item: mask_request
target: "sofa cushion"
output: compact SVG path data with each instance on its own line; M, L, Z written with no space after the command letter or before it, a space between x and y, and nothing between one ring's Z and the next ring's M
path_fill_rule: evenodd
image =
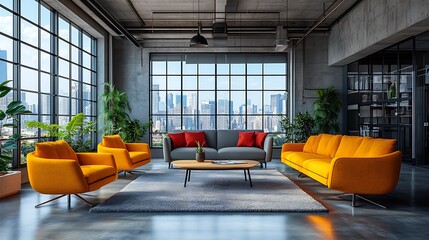
M354 157L374 157L383 155L394 152L395 151L396 139L381 139L377 138L365 137L357 149L354 155Z
M208 146L207 145L207 144L204 131L200 131L198 132L183 132L185 133L186 147L196 147L198 142L204 147Z
M286 155L286 159L291 162L299 166L303 166L303 162L307 160L314 159L324 159L331 160L331 158L327 156L313 153L296 152L288 155Z
M106 165L83 165L82 164L81 169L88 184L90 184L116 174L116 168Z
M34 155L37 157L43 158L54 159L59 159L59 157L54 146L53 147L52 142L43 142L39 143L36 143L35 151Z
M317 153L318 146L321 138L321 135L316 135L318 136L310 136L307 140L304 146L303 151L304 152L313 153Z
M113 148L119 148L126 149L126 148L125 144L119 134L115 135L103 136L102 141L102 145L106 147Z
M196 154L195 147L184 147L182 148L177 148L171 151L170 155L173 160L183 159L184 160L192 160L196 158ZM205 153L205 159L209 160L212 159L217 159L218 154L216 149L207 147L204 147Z
M58 140L53 143L54 144L58 155L60 159L72 159L77 161L78 160L77 156L75 152L69 145L66 141L62 140Z
M226 147L218 150L218 159L227 160L232 159L253 160L264 160L266 155L265 151L259 148L253 147Z
M317 150L317 154L326 155L324 156L334 157L339 146L342 136L343 135L335 135L325 134L321 134L321 138L319 142Z
M268 134L269 133L263 132L255 132L255 147L261 148L261 150L264 146L264 143L265 139Z
M353 157L356 151L364 138L359 136L343 136L341 140L340 144L335 155L335 157Z
M35 156L43 158L54 159L67 159L78 160L77 156L73 149L68 145L68 143L63 140L57 140L59 141L51 142L47 142L37 143L36 146Z
M236 146L239 147L253 147L255 144L255 133L253 132L239 132L239 136L238 141Z
M331 159L311 159L304 161L302 165L303 167L304 168L324 178L328 179L329 174L330 170Z
M134 164L138 162L140 162L146 160L150 158L148 152L129 152L130 158L132 163Z
M183 132L179 133L169 133L168 136L170 137L172 145L172 148L184 147L186 146L185 133Z

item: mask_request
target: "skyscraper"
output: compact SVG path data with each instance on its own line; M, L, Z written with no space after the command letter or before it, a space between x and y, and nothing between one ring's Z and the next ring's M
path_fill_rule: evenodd
M160 101L159 90L159 86L158 84L154 84L153 87L153 93L152 91L153 96L152 101L153 99L152 106L152 112L155 113L159 113L159 105Z
M281 94L273 94L275 95L271 95L271 112L275 114L282 113L283 111L283 95Z

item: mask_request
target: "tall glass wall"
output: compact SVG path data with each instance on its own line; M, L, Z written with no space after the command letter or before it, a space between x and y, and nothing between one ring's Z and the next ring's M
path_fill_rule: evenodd
M162 147L162 134L176 130L219 129L247 129L264 130L274 136L276 146L281 146L284 136L281 132L278 114L287 114L287 54L151 54L151 117L153 124L151 143L153 147Z
M353 63L347 66L348 73L347 80L347 102L348 106L347 117L348 122L347 126L348 134L397 139L397 147L403 154L405 162L421 165L429 165L428 143L429 101L429 51L429 32L401 42Z
M7 80L14 80L10 85L15 90L0 102L0 108L5 109L8 103L15 99L21 101L33 113L20 116L20 125L16 131L21 134L22 139L19 145L19 152L15 156L14 168L25 164L25 155L34 149L35 143L44 139L42 132L26 127L26 121L35 120L50 124L55 123L63 126L77 113L82 112L86 115L88 121L96 121L96 43L95 39L66 18L55 11L42 1L34 0L30 1L24 0L1 0L0 5L0 82ZM1 136L13 134L12 129L5 128Z

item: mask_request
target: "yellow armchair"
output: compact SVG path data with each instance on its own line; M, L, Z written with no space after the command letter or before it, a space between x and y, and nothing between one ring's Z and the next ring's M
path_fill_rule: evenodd
M98 153L109 153L113 154L116 164L118 171L124 171L124 175L127 172L131 173L133 169L134 169L147 164L151 162L151 154L150 149L148 144L144 143L124 143L119 135L112 135L108 136L103 136L102 142L98 146Z
M70 207L70 195L74 195L90 205L93 205L78 194L96 190L107 184L116 180L117 174L116 165L112 154L85 153L75 153L71 147L63 139L55 142L45 142L36 144L36 150L27 155L27 165L30 184L35 191L44 194L61 194L61 195L45 202L35 205L37 207L60 198L67 196Z

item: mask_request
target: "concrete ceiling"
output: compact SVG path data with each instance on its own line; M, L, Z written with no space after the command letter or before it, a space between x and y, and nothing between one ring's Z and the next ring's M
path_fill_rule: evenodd
M198 21L202 22L203 32L212 32L213 22L226 22L228 34L253 33L257 34L266 31L274 32L277 25L283 25L292 34L301 35L325 14L329 12L336 7L332 14L319 25L318 29L326 30L359 0L243 0L129 0L98 0L99 4L104 8L126 29L138 39L151 38L151 36L164 37L196 31Z

